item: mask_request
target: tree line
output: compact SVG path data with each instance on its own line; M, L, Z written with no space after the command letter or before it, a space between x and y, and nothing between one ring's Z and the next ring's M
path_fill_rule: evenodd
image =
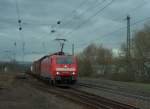
M115 57L114 55L112 51L112 50L109 49L104 47L101 44L100 46L93 43L89 45L80 53L78 55L79 73L81 77L103 77L115 80L124 81L133 81L146 82L150 82L150 26L146 25L145 25L143 29L140 30L135 32L131 40L131 48L130 50L131 54L129 58L127 58L127 51L126 44L122 44L120 48L119 52Z

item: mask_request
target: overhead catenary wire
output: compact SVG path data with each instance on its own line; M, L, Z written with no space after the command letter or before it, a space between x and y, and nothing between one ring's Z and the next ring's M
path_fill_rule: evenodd
M141 4L134 8L130 11L127 13L131 12L130 13L138 9L138 8L142 8L146 3L144 0L145 3ZM80 28L80 24L79 26L76 26L78 27L74 29L76 30L72 30L72 31L67 33L66 35L73 33L74 31L79 29ZM119 20L121 18L116 18L116 20Z
M95 8L99 6L105 2L107 0L102 0L102 1L95 4L91 6L90 6L84 11L80 13L78 13L80 14L76 16L78 17L83 16L83 15L89 11L90 11ZM71 19L63 25L63 27L68 25L72 23L70 22L74 19ZM62 19L62 21L63 21L63 20Z
M20 13L19 5L18 4L18 0L14 0L16 1L16 11L18 19L18 24L19 28L18 26L19 30L22 30L22 26L21 22L22 24Z
M73 33L73 32L78 29L83 25L85 24L90 20L96 16L101 12L115 1L116 0L111 0L111 2L110 2L104 6L104 7L100 9L95 13L88 17L88 19L84 22L83 22L75 28L75 30L73 30L70 32L66 33L66 35L69 34Z
M20 13L20 12L19 11L19 13ZM19 15L20 17L20 14ZM37 24L38 24L38 23L37 22ZM75 30L75 32L76 32L76 31Z
M38 23L40 22L36 23L38 22L34 23L33 20L31 24L31 22L22 22L22 24L27 25L36 25L34 26L40 25L38 26L43 25L48 25L46 26L50 25L51 25L51 24L44 22L46 23ZM132 13L132 12L137 10L138 9L142 7L146 4L148 3L144 1L143 4L141 4L131 10L132 11L126 12L128 13ZM16 23L14 20L9 18L10 19L5 19L7 18L3 19L2 20L3 20L10 23ZM20 16L20 11L19 10L18 3L16 0L16 8L18 15L19 16ZM116 19L114 20L119 20L120 18ZM124 15L123 17L125 17ZM1 20L1 17L0 19ZM21 18L19 18L19 19L20 19Z
M22 30L22 23L21 19L19 6L18 1L19 0L15 0L16 11L18 23L19 28L18 26L19 30Z
M137 6L131 10L126 13L131 13L140 8L141 8L146 4L148 3L144 1L145 2ZM125 17L124 14L123 16L115 18L116 22L117 21L123 17ZM108 25L106 24L104 25L102 26L104 26ZM68 33L66 34L68 34L71 32ZM57 35L56 33L55 36ZM70 31L72 32L74 31Z
M125 13L128 13L130 16L132 13L132 17L133 16L132 12L133 13L141 8L148 3L143 0L145 2L141 4L130 10ZM119 20L123 21L120 19L126 18L124 17L128 14L123 14L125 15L121 15L120 17L116 17L112 20L115 21L119 22L117 21ZM103 26L109 26L106 24L104 24L101 28L105 27Z
M68 16L73 13L77 11L76 10L80 8L90 0L85 0L81 2L78 7L71 11L67 16ZM66 15L63 19L60 20L64 21L66 19ZM68 20L68 17L67 18Z
M106 1L108 0L102 0L102 1L97 3L94 5L90 6L84 11L79 14L78 17L83 15L87 12L93 9L94 8L98 7L99 6L105 2ZM72 19L69 20L69 21L64 24L63 23L63 27L70 24ZM72 12L77 11L78 7L77 9L72 11ZM56 33L54 36L58 36ZM81 6L84 4L80 5ZM98 1L100 0L96 0ZM62 21L63 21L63 20L62 19ZM61 25L62 25L62 24L61 23ZM58 29L58 28L57 27L57 29ZM59 33L59 35L60 35L60 34Z
M89 23L87 22L96 16L101 12L115 1L116 0L110 0L112 1L108 3L102 8L101 8L97 11L95 12L97 13L95 13L90 16L83 22L76 26L75 29L63 35L68 36L66 35L71 34L77 30L81 28L81 26L87 23ZM100 5L104 3L106 0L103 0L100 4Z
M19 21L20 19L20 12L18 2L18 0L15 0L16 5L15 3L16 9L16 11L17 15Z
M115 33L118 32L118 31L123 29L127 27L122 27L114 31L107 33L103 35L102 36L104 37L100 37L95 39L89 42L92 42L99 39L100 38L104 39L105 37L103 36L105 36L109 37L110 35ZM131 10L126 13L130 13L129 12L131 13L138 9L143 7L143 6L147 4L148 3L144 1L144 3L137 6ZM137 24L147 20L150 19L150 17L146 17L146 18L139 20L133 23L131 26L133 26ZM119 18L114 18L117 20L118 20L122 17L117 17ZM84 45L88 42L81 44ZM104 24L103 26L105 26Z
M96 16L106 8L111 5L114 1L115 0L110 0L112 1L107 4L102 8L97 11L97 12L90 16L88 18L85 22L83 22L80 24L73 30L67 33L66 35L71 34L77 30L81 28L81 26L87 24L85 23L89 23L87 22Z
M26 22L22 22L22 24L27 25L36 25L34 26L40 25L38 26L42 25L46 25L44 26L52 25L47 22L43 23L39 23L37 20L37 22L31 21L33 22L27 22L31 20L29 20ZM138 11L137 10L142 7L146 4L147 4L147 2L143 0L144 1L143 4L141 4L134 8L128 12L126 12L130 14L134 11ZM9 23L16 23L15 20L16 19L10 18L4 18L6 19L0 18L1 21L2 19L5 23L5 21ZM21 19L19 7L18 2L18 0L16 0L16 10L18 18L19 19ZM76 11L77 10L80 6L81 4L82 6L82 2L79 6L78 8L77 6L77 8ZM87 0L83 1L86 2L87 2ZM116 19L116 20L120 20L118 19L120 18ZM73 13L75 10L72 11ZM121 16L124 17L126 16ZM98 5L98 4L97 3L97 5ZM90 8L90 7L89 6L89 8ZM70 12L70 14L71 14L71 13ZM69 14L68 13L68 15L69 15ZM68 17L67 16L67 18L68 18ZM70 17L69 16L69 18L70 18ZM62 19L62 21L63 21L63 20Z
M22 61L24 62L25 46L24 37L24 36L22 32L22 22L20 12L19 3L18 5L18 0L15 0L16 4L16 11L18 19L18 24L19 28L18 26L19 30L19 34L21 38L22 42Z
M89 42L83 43L82 42L82 46L84 46L91 42L93 42L101 38L102 39L106 38L107 37L108 38L110 38L112 34L116 33L125 28L127 27L125 26L123 27L122 27L111 32L105 34L100 37L97 38ZM131 27L136 25L137 24L141 23L145 21L150 20L150 17L145 17L147 18L141 19L140 20L133 22L135 23L131 23ZM106 36L106 37L105 37L105 36Z

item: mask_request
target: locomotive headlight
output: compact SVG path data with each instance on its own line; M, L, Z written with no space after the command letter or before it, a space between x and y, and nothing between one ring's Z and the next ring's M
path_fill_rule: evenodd
M59 75L61 73L57 72L56 71L56 75Z
M72 72L73 75L75 75L75 72Z

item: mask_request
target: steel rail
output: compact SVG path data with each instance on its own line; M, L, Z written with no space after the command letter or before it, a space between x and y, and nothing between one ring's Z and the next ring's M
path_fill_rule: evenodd
M90 93L83 91L73 87L68 88L64 87L66 88L58 87L52 87L50 88L48 83L46 82L44 82L45 84L39 84L35 82L32 86L39 90L52 94L56 95L56 96L65 98L73 102L77 103L86 107L86 108L93 109L137 109L139 108L130 105L121 103L110 99L106 98ZM43 83L43 81L41 82L42 83Z
M114 93L120 95L128 97L133 97L131 98L139 99L147 101L150 101L150 97L136 94L130 94L126 92L121 92L116 90L109 87L108 87L97 85L86 83L78 83L78 85L84 87L91 88L99 90L101 90L105 91L109 93L113 93L114 95Z

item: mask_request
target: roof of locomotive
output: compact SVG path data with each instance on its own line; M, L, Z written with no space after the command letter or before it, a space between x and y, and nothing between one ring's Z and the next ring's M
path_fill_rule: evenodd
M67 54L63 52L58 52L48 55L44 56L37 60L38 61L40 61L50 56L73 56L68 54Z

